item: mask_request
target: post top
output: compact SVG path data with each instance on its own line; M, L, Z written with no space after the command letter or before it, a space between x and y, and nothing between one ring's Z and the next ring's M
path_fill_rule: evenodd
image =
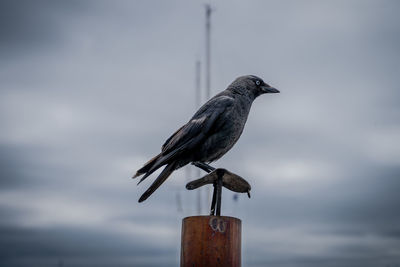
M228 220L235 220L241 222L241 219L235 217L227 216L221 216L203 215L198 215L194 216L189 216L182 219L183 221L188 220L209 220L213 218L218 218Z

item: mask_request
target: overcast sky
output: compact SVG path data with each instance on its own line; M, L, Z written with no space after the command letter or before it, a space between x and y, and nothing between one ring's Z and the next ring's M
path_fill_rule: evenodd
M195 113L195 60L204 60L204 1L10 1L2 0L0 7L0 266L175 266L179 264L181 219L186 216L197 215L197 192L187 192L183 186L197 175L193 168L185 168L174 173L152 197L140 205L137 200L155 178L154 174L139 186L130 177L150 158L159 152L163 141ZM242 195L234 202L232 192L223 191L222 214L242 219L242 266L309 267L319 266L340 267L400 267L400 16L400 1L344 1L212 1L212 95L224 89L239 75L254 74L280 90L282 94L264 95L255 101L241 139L215 166L227 168L247 179L252 184L252 199ZM202 215L208 213L207 191L202 190Z

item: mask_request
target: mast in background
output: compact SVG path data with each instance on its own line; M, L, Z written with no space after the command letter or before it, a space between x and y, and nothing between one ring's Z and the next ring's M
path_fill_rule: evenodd
M195 67L196 77L195 83L196 95L196 108L199 108L201 104L201 64L200 60L197 60L196 63ZM201 212L201 191L203 190L198 190L197 195L197 212L200 216ZM200 177L201 173L199 168L195 168L196 170L196 177Z
M206 10L206 58L206 71L205 75L206 81L206 96L207 100L210 98L211 94L211 86L210 67L211 54L210 49L210 40L211 24L211 20L210 22L212 10L210 4L206 4L205 6Z

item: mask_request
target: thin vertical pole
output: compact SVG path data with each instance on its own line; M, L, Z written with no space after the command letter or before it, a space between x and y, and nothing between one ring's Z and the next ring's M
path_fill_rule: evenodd
M211 54L210 49L210 40L211 24L210 19L212 10L210 5L206 4L205 6L206 10L206 93L207 101L210 97L211 93L211 86L210 67Z
M216 190L217 188L217 199L216 216L220 216L221 214L221 210L222 186L222 178L223 174L217 171L217 177L218 175L217 184Z
M205 70L206 88L206 98L207 102L210 99L211 95L211 70L210 72L211 62L210 40L211 26L211 17L212 9L209 3L205 5L206 11L206 40L206 44L205 42L206 48L206 66ZM207 189L207 199L210 204L211 190L211 189Z
M196 98L196 102L195 104L197 109L200 106L201 102L201 64L200 60L197 60L196 63L195 68L196 66L196 78L195 82Z
M196 62L196 85L195 83L196 91L196 108L200 107L201 101L201 63L198 59ZM198 214L201 214L201 191L203 190L198 190L197 195L197 210ZM196 168L196 177L200 177L200 169Z

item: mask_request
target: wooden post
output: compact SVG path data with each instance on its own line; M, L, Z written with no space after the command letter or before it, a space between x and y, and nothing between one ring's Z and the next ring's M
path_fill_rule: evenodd
M241 267L241 220L237 218L224 216L192 216L184 218L182 222L181 257L181 267L207 267L211 266L228 267Z

